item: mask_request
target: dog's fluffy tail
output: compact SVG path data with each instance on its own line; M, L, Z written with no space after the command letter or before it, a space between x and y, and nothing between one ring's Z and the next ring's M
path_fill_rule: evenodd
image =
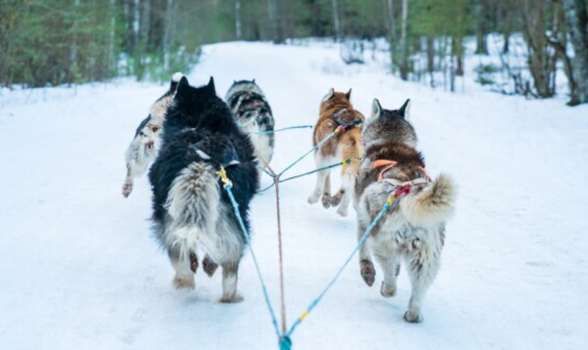
M445 174L441 174L428 186L421 191L417 193L409 195L401 201L400 208L403 214L409 223L414 226L430 226L445 222L450 218L454 210L454 204L456 196L456 187L451 177Z
M177 228L197 228L204 231L212 229L218 218L218 210L220 198L219 187L212 168L204 163L193 162L180 172L173 182L170 190L168 194L166 205L167 210Z

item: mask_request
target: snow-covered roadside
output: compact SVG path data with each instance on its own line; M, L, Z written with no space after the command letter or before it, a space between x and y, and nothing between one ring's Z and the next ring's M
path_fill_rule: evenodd
M389 300L381 298L377 289L364 287L355 264L346 270L338 284L293 336L294 349L459 349L580 349L588 346L588 336L581 321L588 310L585 292L588 287L586 249L588 245L586 211L588 168L583 161L588 150L588 107L567 108L560 100L532 101L477 91L453 95L390 78L378 64L344 67L335 48L278 46L266 44L233 43L208 46L189 80L194 84L204 84L212 74L221 97L233 80L255 78L267 94L275 114L277 127L315 123L319 101L331 86L341 91L353 87L353 103L367 115L374 96L387 108L395 108L410 97L413 101L413 120L432 176L442 171L455 175L460 188L457 216L449 225L442 271L426 298L423 325L410 325L401 320L411 290L405 274L401 273L398 296ZM241 268L240 287L246 301L238 305L222 305L215 301L220 295L220 276L209 280L199 271L196 292L176 292L171 288L172 268L149 235L150 191L146 179L142 179L129 199L123 199L120 190L124 174L123 153L138 122L146 115L149 104L166 89L160 86L123 82L116 85L80 86L75 95L66 89L45 89L43 98L19 92L3 97L0 107L0 175L4 182L0 194L0 345L5 349L56 348L107 349L228 348L273 349L276 343L249 256ZM287 311L290 323L330 278L356 243L354 214L342 219L333 212L305 203L315 178L309 177L282 185ZM254 245L275 303L279 300L274 198L271 191L256 198L253 207ZM297 130L277 135L274 169L282 169L310 147L310 131ZM313 169L310 157L297 166L291 173Z

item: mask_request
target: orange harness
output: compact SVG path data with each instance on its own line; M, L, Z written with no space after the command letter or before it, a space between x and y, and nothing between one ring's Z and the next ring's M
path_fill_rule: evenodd
M398 186L404 184L399 181L395 179L384 179L383 177L385 173L398 164L398 162L390 160L381 159L377 159L374 163L374 168L384 167L380 172L378 176L378 181L387 181L393 184ZM428 174L428 173L424 167L416 166L425 176L427 182L432 182ZM411 183L416 183L414 179Z

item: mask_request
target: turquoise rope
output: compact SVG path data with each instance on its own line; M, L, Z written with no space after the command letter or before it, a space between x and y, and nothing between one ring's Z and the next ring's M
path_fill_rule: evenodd
M272 178L274 177L273 174L272 174L266 169L262 166L258 164L255 165L260 169L266 174Z
M262 289L266 304L269 310L273 325L277 335L281 340L281 335L279 329L277 319L275 315L263 277L257 260L253 250L250 243L250 236L245 226L242 218L239 211L239 206L235 199L231 189L233 185L227 184L224 187L227 192L233 207L234 212L239 222L241 228L246 237L248 249L252 257L256 270Z
M343 271L349 263L358 250L363 246L369 235L374 228L384 215L391 205L389 201L387 201L379 213L372 222L366 231L360 239L358 244L351 254L347 259L343 265L339 270L334 277L319 295L319 296L312 301L306 311L294 322L284 337L289 338L294 331L303 320L318 304L331 287L333 286L340 276ZM398 201L395 200L392 204L397 205Z
M302 125L300 126L295 126L278 129L274 130L262 131L257 131L247 132L250 134L272 134L283 131L287 130L296 129L300 129L311 128L312 130L313 126L311 125Z
M280 177L287 171L302 160L311 153L319 148L325 143L328 141L338 133L340 129L338 128L326 137L320 142L306 153L299 158L289 166L277 175Z
M286 182L292 180L319 172L325 170L326 170L340 166L346 163L347 161L347 163L351 162L351 158L349 158L345 160L331 165L320 168L304 173L289 177L278 181L280 183ZM271 185L257 192L260 193L264 192L267 190L271 188L276 184L272 183Z

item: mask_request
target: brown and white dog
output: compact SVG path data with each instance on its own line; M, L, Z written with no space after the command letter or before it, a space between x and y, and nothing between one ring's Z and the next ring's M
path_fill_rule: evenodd
M335 195L331 196L330 168L317 173L317 180L315 188L308 200L310 204L317 203L322 194L322 203L325 208L339 206L337 213L343 216L347 216L349 203L353 197L355 180L357 176L359 165L358 159L363 155L363 145L361 133L361 125L366 119L359 111L355 110L350 101L351 89L346 93L336 92L331 88L320 104L319 119L314 129L313 140L314 147L340 127L341 131L315 151L315 160L317 169L348 159L352 162L345 162L342 167L342 176L341 187Z

